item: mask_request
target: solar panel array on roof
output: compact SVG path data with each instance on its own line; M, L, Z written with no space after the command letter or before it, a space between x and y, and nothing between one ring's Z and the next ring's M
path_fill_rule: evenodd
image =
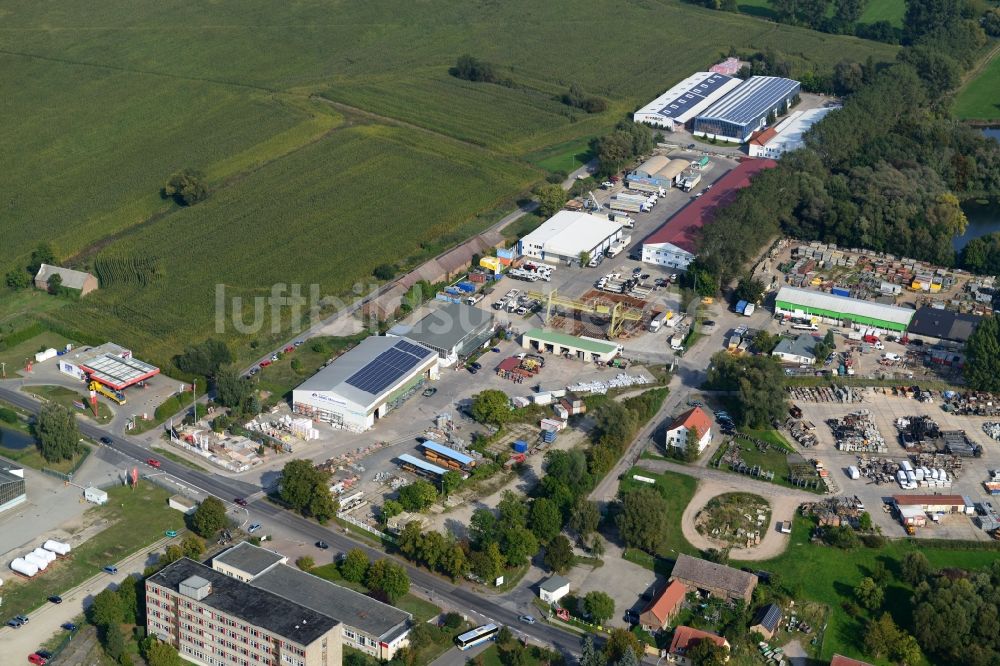
M347 384L371 394L378 394L414 368L428 356L428 350L404 340L399 340L393 347L378 356L346 380Z
M752 76L727 95L700 114L699 119L712 119L741 124L752 122L758 117L783 99L792 96L799 89L799 83L787 78L764 76Z
M720 87L732 79L730 77L719 74L712 74L703 81L694 85L691 89L668 101L659 109L658 113L663 116L668 117L678 116L694 105L703 100Z

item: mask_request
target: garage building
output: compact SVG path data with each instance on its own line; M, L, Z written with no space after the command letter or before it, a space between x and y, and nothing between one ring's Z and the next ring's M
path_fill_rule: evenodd
M677 269L686 269L696 256L696 245L699 231L703 225L711 221L717 210L730 204L740 189L749 185L752 177L761 171L776 166L776 161L765 160L745 160L716 182L712 189L680 210L642 242L642 262Z
M911 309L822 292L784 286L779 289L775 303L775 314L800 317L808 315L821 318L825 323L839 325L846 323L878 328L887 331L905 331L916 312Z
M25 502L27 498L23 468L16 465L4 459L0 459L0 512L4 511Z
M579 337L557 332L540 329L534 329L522 334L522 347L531 350L563 355L568 353L582 360L608 363L623 351L621 345L611 342L583 336Z
M698 114L694 121L694 135L736 143L747 142L753 133L763 129L768 123L768 116L786 113L801 89L799 82L786 78L766 76L752 76L741 83L730 92L703 111Z
M814 336L806 334L802 334L792 338L783 337L774 349L771 355L777 358L782 362L786 363L801 364L812 364L816 361L815 352L817 340Z
M968 496L956 495L938 495L896 495L891 498L898 510L904 507L917 507L926 513L937 513L974 515L975 511L973 502Z
M344 354L293 390L292 400L294 412L352 431L361 432L372 427L376 421L412 394L427 380L437 378L439 355L434 349L401 338L373 336L365 339L357 346Z
M770 129L753 138L748 144L748 152L751 157L764 157L776 159L785 153L803 147L805 142L804 137L810 128L825 117L830 112L836 110L840 106L832 106L794 112L773 128L773 134Z
M741 80L720 73L708 72L697 72L671 88L634 113L633 121L671 130L681 127L714 102L721 98L740 84Z
M912 335L918 335L931 341L965 344L983 319L979 316L924 306L917 309L908 328L908 333Z
M586 213L563 210L557 213L538 228L521 239L518 243L518 255L555 262L578 264L582 252L594 257L604 252L616 241L622 238L622 225L611 221L607 217Z
M445 365L451 365L461 358L465 358L491 341L495 326L495 321L491 312L459 303L434 301L431 306L440 306L411 324L398 324L388 331L387 335L406 338L437 351Z

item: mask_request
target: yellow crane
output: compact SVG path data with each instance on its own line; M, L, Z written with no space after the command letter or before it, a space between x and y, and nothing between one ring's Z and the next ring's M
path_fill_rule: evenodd
M608 338L617 337L626 321L641 321L643 313L620 302L616 302L612 305L600 302L591 302L572 299L558 295L557 289L546 294L539 292L528 292L528 297L545 303L544 323L548 325L550 321L553 307L602 316L610 316L610 323L608 331Z

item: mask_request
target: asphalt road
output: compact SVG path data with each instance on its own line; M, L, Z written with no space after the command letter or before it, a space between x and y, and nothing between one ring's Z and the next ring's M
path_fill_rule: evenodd
M385 553L351 538L343 531L335 531L307 520L259 498L261 493L261 488L244 482L198 471L168 460L162 460L159 470L187 485L213 495L228 503L237 497L258 498L249 500L248 510L281 523L305 541L325 541L332 547L345 552L353 548L362 548L371 560L387 557ZM404 560L396 558L407 569L411 582L411 589L433 602L447 605L483 619L509 625L530 639L551 646L565 654L578 653L579 639L574 635L541 623L529 626L519 622L516 613L505 608L486 597L413 566ZM111 440L109 447L145 466L145 462L150 456L149 450L134 444L124 437L111 435L102 429L84 422L79 422L81 433L96 440L108 436ZM37 412L41 404L20 393L0 386L0 398L26 410Z

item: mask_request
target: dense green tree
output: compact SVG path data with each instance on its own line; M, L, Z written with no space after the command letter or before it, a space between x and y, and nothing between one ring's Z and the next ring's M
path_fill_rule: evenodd
M95 596L88 610L88 618L91 623L99 627L120 624L125 621L125 611L122 599L115 590L105 589Z
M55 403L47 403L41 408L34 425L34 429L39 449L42 456L47 462L55 462L71 459L82 450L79 431L74 415L66 408Z
M985 317L979 324L966 343L966 362L964 367L965 379L969 386L974 389L984 391L1000 391L1000 321L995 317Z
M338 509L337 503L329 489L330 474L317 468L308 460L295 459L286 463L283 469L280 485L279 496L290 508L306 516L313 517L323 523L335 516Z
M468 54L464 54L458 58L455 65L448 70L451 76L465 80L476 82L489 83L508 83L501 80L495 66L491 63L480 60Z
M958 86L961 79L961 65L954 58L934 48L925 46L915 46L900 51L898 57L901 61L912 65L920 77L925 82L929 94L933 96L942 95Z
M855 598L861 606L869 610L874 611L881 607L884 600L884 589L876 583L874 579L870 577L864 577L854 589L854 594Z
M64 291L62 277L59 273L55 273L50 275L46 282L48 293L55 295L62 295Z
M490 542L482 551L473 551L470 556L470 571L486 584L492 584L493 581L502 574L506 565L506 559L500 551L499 545L494 542Z
M212 538L227 525L228 521L225 507L219 498L210 495L203 500L191 516L191 528L199 535L205 538Z
M57 264L56 258L53 250L50 244L46 243L40 243L32 252L29 263L27 267L28 272L32 278L36 276L42 264L53 265Z
M637 636L628 630L620 628L613 628L610 632L609 636L604 646L603 651L606 658L609 663L614 663L621 659L626 652L630 650L637 654L643 654L644 650Z
M606 666L607 662L602 653L595 648L592 635L588 632L582 640L581 649L580 666Z
M176 648L168 643L160 641L150 636L144 646L142 652L148 666L182 666L182 661Z
M339 506L329 489L328 481L325 480L315 486L307 508L306 514L316 519L320 524L324 524L336 516Z
M400 514L404 511L402 505L399 501L390 499L385 501L383 504L381 512L383 522L387 521L391 518Z
M206 545L203 539L196 535L187 535L181 542L180 546L185 557L192 559L198 559L205 553Z
M570 515L569 526L574 531L583 538L596 531L600 523L601 517L600 510L596 502L589 501L584 498L580 498L574 506Z
M13 290L19 290L29 287L32 283L32 278L30 274L23 270L19 269L12 269L5 275L5 283L7 287Z
M491 389L480 392L475 396L471 408L471 412L474 419L481 423L501 425L509 421L512 415L510 400L503 391Z
M617 517L617 522L621 536L627 546L639 548L651 554L657 554L663 544L669 529L668 519L669 509L665 499L655 490L650 488L639 488L623 494L621 510Z
M371 563L364 582L369 589L384 596L390 603L394 603L409 591L410 582L405 570L402 566L388 559L381 559Z
M214 384L217 402L225 407L243 411L243 406L247 406L253 393L253 385L247 378L243 376L232 366L219 368L214 378Z
M458 580L468 572L470 568L469 559L465 551L459 543L452 543L446 547L442 555L439 568L442 572L452 578L452 580Z
M308 572L316 566L314 558L305 554L304 556L301 556L295 560L295 564L300 570Z
M522 496L510 490L507 490L502 493L500 501L497 506L499 517L498 523L501 529L506 529L512 527L525 527L527 524L529 509Z
M165 565L178 560L185 556L183 548L178 544L171 544L166 547L164 555L159 559L158 564L162 564Z
M615 606L614 601L607 593L600 591L591 591L586 594L583 599L583 606L584 610L595 623L602 624L614 616Z
M784 373L775 358L768 356L745 356L735 357L725 352L719 352L712 357L712 362L708 372L707 383L713 388L721 390L735 390L737 394L737 408L734 412L734 417L739 424L757 427L768 426L772 420L783 418L787 407L784 386Z
M691 645L686 655L692 666L724 666L728 660L729 655L729 651L724 645L720 645L711 640L703 639Z
M363 581L367 572L369 565L369 560L367 554L359 548L349 550L339 566L339 571L344 579L352 582L359 583Z
M501 550L505 557L508 565L512 567L519 566L525 563L538 552L539 548L538 540L531 531L523 527L509 527L501 530L500 541Z
M765 286L761 280L748 276L744 276L738 283L736 289L734 290L733 297L736 301L742 300L751 303L758 303L762 300L765 290Z
M588 251L581 251L578 256L578 262L580 267L585 267L589 265L592 259L591 253Z
M430 483L422 479L418 479L412 483L402 487L398 490L399 501L405 511L421 511L431 506L438 499L438 493L434 486Z
M379 280L386 281L391 280L395 277L396 271L395 267L391 264L383 263L376 266L372 273L375 278Z
M462 485L463 479L461 474L454 470L448 470L442 477L441 483L442 493L446 498L454 492Z
M136 576L129 575L120 583L116 591L120 601L122 612L123 622L131 624L136 624L141 614L139 606L139 594L138 587L142 584Z
M234 358L228 347L222 340L209 339L198 344L186 348L184 353L174 358L175 365L184 372L196 375L200 375L209 377L214 376L220 367L233 362Z
M544 564L551 570L557 573L564 573L569 570L573 563L574 557L572 546L568 538L560 534L553 538L546 547L543 559Z
M550 217L563 208L568 199L568 195L561 185L555 184L547 184L538 187L535 192L539 202L539 212L546 217Z
M635 652L629 649L622 655L620 659L614 662L614 666L639 666L639 659Z
M191 168L175 172L170 176L162 189L161 194L164 198L172 199L181 206L190 206L206 199L210 192L204 174Z
M106 654L114 660L118 661L126 654L127 644L121 628L118 623L105 624L102 628L102 641Z
M563 520L558 505L546 498L539 498L532 502L529 517L528 524L540 543L547 544L560 532Z
M904 37L910 43L914 42L921 37L955 22L961 18L961 3L957 0L907 0L904 18Z
M488 544L497 542L498 536L498 523L496 515L489 508L478 508L473 513L469 525L469 533L472 543L479 549L483 549Z
M926 580L932 571L931 565L928 559L922 552L917 551L913 551L905 554L901 563L901 578L910 585L915 587Z

